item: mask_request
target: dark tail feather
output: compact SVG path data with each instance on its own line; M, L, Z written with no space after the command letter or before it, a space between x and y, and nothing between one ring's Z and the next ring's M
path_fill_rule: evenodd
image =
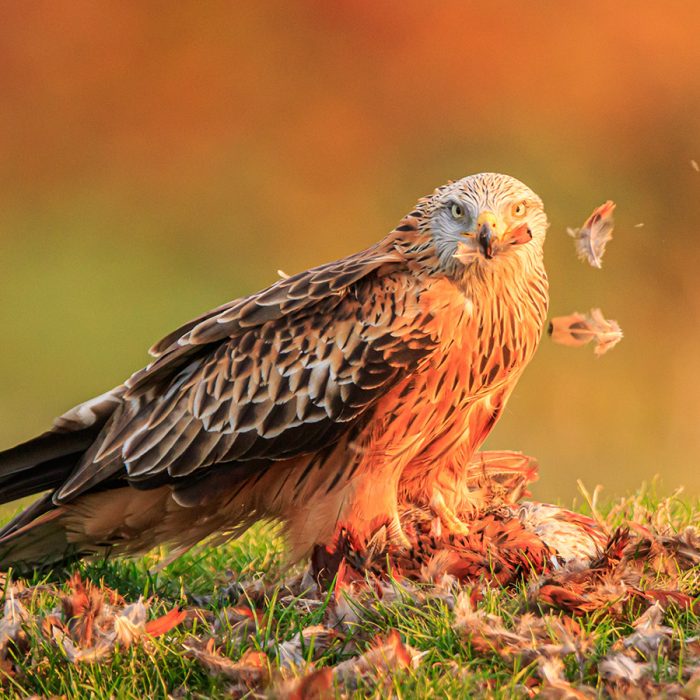
M48 490L53 490L67 479L82 455L95 439L96 433L93 428L74 432L47 432L33 439L0 453L0 504L9 502L19 498Z
M0 477L5 477L25 470L29 467L60 457L84 451L94 437L94 430L86 429L80 431L70 432L49 431L7 450L0 452Z
M55 420L53 429L14 447L0 453L0 504L33 494L55 489L67 479L85 451L89 448L111 416L121 403L124 389L120 386L74 407Z
M5 570L10 566L19 571L25 571L32 567L41 568L70 557L66 533L60 522L61 509L52 503L52 492L66 480L86 450L95 438L94 430L84 429L76 432L48 432L15 447L0 453L0 503L7 503L26 496L43 492L48 492L19 513L0 529L0 570Z
M82 453L77 453L58 458L44 463L24 473L18 479L13 476L6 478L0 478L0 504L5 503L44 491L57 489L65 480L75 466Z
M72 552L80 554L68 541L64 521L64 508L52 501L53 493L67 480L85 454L91 447L122 400L123 387L116 388L75 407L55 420L54 429L0 453L0 505L29 495L44 493L43 496L19 513L8 523L0 528L0 569L35 566L54 563L70 558Z
M37 500L12 518L10 521L0 528L0 540L11 534L16 532L31 522L36 518L50 511L54 506L51 499L51 494L46 494L45 496Z

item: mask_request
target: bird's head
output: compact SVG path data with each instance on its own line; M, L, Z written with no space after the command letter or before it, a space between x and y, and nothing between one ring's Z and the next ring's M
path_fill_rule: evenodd
M481 173L469 176L441 187L423 201L423 223L428 225L433 244L444 269L459 274L460 269L497 264L497 261L516 256L527 259L541 254L548 224L541 199L527 186L513 177L495 173Z

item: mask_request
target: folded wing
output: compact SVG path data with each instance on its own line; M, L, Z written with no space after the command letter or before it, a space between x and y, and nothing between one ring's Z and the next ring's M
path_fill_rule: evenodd
M386 253L375 247L354 256L290 277L253 296L230 303L182 327L152 348L157 359L126 382L122 401L66 481L57 489L53 501L61 503L117 477L143 488L181 479L221 463L253 463L257 460L283 460L317 450L338 440L347 429L368 417L371 407L394 385L417 368L433 349L433 340L422 331L413 285L395 253Z

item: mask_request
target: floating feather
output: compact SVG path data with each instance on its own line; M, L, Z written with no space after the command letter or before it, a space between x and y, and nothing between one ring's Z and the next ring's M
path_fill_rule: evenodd
M609 200L602 205L595 209L581 228L574 229L570 228L566 230L575 240L576 249L579 259L588 261L591 266L598 268L602 268L602 259L607 244L611 239L614 225L613 214L616 204Z
M617 321L605 319L600 309L595 308L587 315L576 312L568 316L556 317L551 320L548 331L553 340L560 344L575 347L582 346L592 341L595 343L594 353L598 356L604 354L618 343L623 337L623 333Z

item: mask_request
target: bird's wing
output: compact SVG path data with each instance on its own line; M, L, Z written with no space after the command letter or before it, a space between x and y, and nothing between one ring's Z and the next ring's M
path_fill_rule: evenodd
M131 482L163 483L222 462L289 459L333 443L389 389L418 366L434 347L434 340L421 329L413 296L416 283L399 268L396 254L374 249L282 280L256 295L231 303L187 325L155 346L156 359L127 382L124 400L80 464L55 495L55 501L66 501L120 472Z

